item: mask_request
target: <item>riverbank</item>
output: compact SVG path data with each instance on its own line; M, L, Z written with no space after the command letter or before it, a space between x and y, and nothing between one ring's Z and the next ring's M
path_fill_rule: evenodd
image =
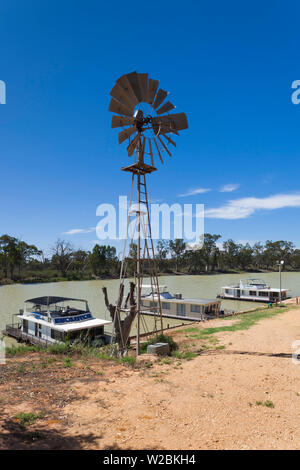
M142 356L137 364L123 364L97 358L32 352L7 358L7 365L0 366L0 401L4 412L0 419L0 447L8 449L36 448L44 449L295 449L299 447L300 431L298 425L300 413L300 379L298 366L292 363L292 342L299 338L300 318L299 306L279 309L267 309L226 319L217 319L204 324L182 327L170 333L180 347L174 356L160 359L153 356Z
M119 273L114 275L106 275L99 277L92 275L83 276L79 277L74 276L66 277L56 276L52 276L48 278L42 277L35 277L15 279L13 280L9 278L0 278L0 286L13 285L19 284L23 285L38 284L51 283L81 281L106 280L110 280L119 279ZM191 273L185 272L161 272L157 275L160 277L167 276L192 276L190 277L199 276L211 276L229 274L235 275L236 274L244 276L244 275L251 276L251 274L261 275L266 274L276 273L279 271L265 270L256 271L252 270L241 271L231 270L223 270L225 271L218 270L220 271L202 272L195 272ZM300 271L284 271L290 273L300 273ZM126 277L131 280L132 276L131 276Z

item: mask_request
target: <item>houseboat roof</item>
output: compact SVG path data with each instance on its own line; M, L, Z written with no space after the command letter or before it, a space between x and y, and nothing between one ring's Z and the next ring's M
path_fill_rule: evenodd
M31 299L26 300L25 302L28 302L39 305L47 305L47 306L66 301L77 301L86 302L86 300L84 299L72 298L56 296L41 296L43 297L39 297Z
M280 289L278 288L264 287L252 286L242 285L244 286L236 285L230 285L226 286L223 286L222 289L240 289L240 290L244 289L257 290L261 292L280 292ZM281 288L281 292L287 291L291 290L286 288Z
M218 299L207 299L201 298L203 299L195 298L177 298L174 296L165 296L164 294L160 294L161 301L163 302L167 300L168 301L174 303L186 303L198 305L205 305L218 303L221 301ZM153 295L151 294L148 296L143 297L143 299L148 300L155 299L153 300L158 300L158 295L156 294Z
M99 326L107 325L112 323L111 321L95 318L88 319L87 321L76 321L68 323L58 324L54 324L50 323L46 320L32 316L30 318L30 322L41 324L55 329L55 330L67 332L98 327ZM21 319L26 318L22 315L16 315Z

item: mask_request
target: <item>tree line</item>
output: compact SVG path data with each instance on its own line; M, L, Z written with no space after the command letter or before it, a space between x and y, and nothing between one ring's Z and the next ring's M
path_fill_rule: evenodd
M291 242L281 240L277 241L268 240L264 243L257 242L253 245L237 243L231 239L220 243L221 235L205 233L199 244L191 248L181 239L169 240L159 240L156 244L156 257L158 272L162 274L182 273L191 274L246 271L273 271L278 269L278 262L284 260L284 270L296 271L300 270L300 250ZM58 239L50 250L51 256L46 258L43 251L34 245L8 235L1 235L0 240L0 276L2 283L9 282L44 282L64 280L80 280L113 277L117 277L120 270L121 262L114 246L96 244L91 251L76 249L68 242ZM130 243L127 261L127 272L130 277L135 274L135 262L137 255L137 247L136 243ZM147 275L147 265L144 271Z

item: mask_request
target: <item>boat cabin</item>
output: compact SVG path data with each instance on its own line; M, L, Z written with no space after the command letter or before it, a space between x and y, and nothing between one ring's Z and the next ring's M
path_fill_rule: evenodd
M207 299L187 298L183 298L181 294L177 293L173 295L167 290L167 286L163 285L159 287L159 294L162 312L162 316L172 318L196 321L202 321L211 317L219 317L221 301L217 299ZM152 292L150 285L143 285L141 289L147 289L151 291L142 295L142 314L157 314L159 311L158 301L159 302L157 291Z
M245 280L240 280L239 284L235 285L227 286L222 287L222 291L220 297L226 299L234 299L251 301L268 302L276 303L276 302L280 301L280 288L272 288L268 285L261 279L247 279ZM285 300L287 296L288 289L281 289L281 300Z

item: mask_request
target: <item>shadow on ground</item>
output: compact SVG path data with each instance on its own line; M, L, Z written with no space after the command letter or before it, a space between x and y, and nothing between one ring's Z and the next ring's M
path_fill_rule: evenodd
M100 435L96 436L91 434L85 435L70 436L55 429L49 429L34 427L25 427L14 420L8 417L1 420L0 427L0 449L11 450L39 449L46 450L78 450L90 447L103 437Z
M292 359L292 353L266 353L253 351L249 351L227 350L208 350L206 351L199 351L198 354L202 356L203 355L239 355L260 356L269 357L288 358Z

